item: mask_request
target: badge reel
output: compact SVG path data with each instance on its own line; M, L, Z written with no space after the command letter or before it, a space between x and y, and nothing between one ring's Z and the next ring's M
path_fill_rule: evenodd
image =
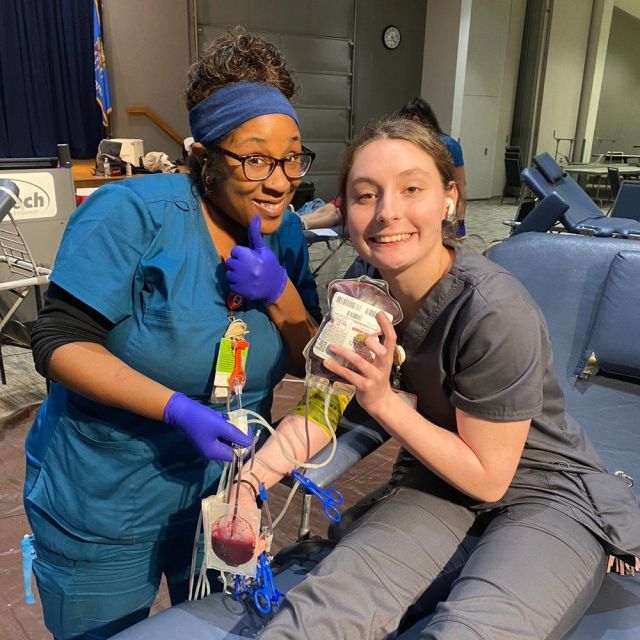
M375 317L380 311L384 312L391 323L396 326L402 319L402 312L400 306L390 295L388 285L385 281L364 276L354 279L340 279L332 281L328 287L329 312L325 316L316 335L306 346L303 353L306 359L306 376L305 385L310 388L353 396L354 388L329 371L322 364L324 360L331 359L348 368L352 368L348 362L329 351L329 345L336 344L354 351L371 362L374 356L363 343L364 337L371 335L380 335L380 327Z

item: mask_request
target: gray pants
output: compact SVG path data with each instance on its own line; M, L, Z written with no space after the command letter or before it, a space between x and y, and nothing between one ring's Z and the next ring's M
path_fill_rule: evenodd
M393 637L406 611L417 602L428 611L438 606L422 635L422 640L519 640L561 638L579 620L597 594L605 573L605 554L600 544L587 529L554 508L537 505L519 505L497 511L480 528L473 511L414 489L401 488L370 510L303 582L289 592L279 612L262 634L261 639L365 640Z

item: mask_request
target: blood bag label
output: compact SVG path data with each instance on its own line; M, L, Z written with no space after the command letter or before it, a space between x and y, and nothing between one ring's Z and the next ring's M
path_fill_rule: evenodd
M349 366L347 362L328 351L329 345L333 344L342 346L358 353L369 361L373 360L373 354L362 343L363 337L380 334L380 327L375 316L382 310L370 304L346 295L338 291L333 297L331 303L331 320L324 326L313 347L313 353L321 358L334 360L345 366ZM391 322L393 318L390 313L384 312Z

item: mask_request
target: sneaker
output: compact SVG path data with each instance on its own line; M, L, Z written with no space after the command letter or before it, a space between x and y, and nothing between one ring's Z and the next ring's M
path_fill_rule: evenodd
M458 223L457 234L456 234L459 239L464 239L466 236L466 229L464 220L459 220Z

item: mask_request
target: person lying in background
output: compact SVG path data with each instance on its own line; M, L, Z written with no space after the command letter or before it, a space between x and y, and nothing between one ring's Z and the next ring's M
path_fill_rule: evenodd
M337 197L325 203L322 199L316 198L302 205L296 212L300 217L301 224L305 230L311 230L331 227L343 224L343 218L340 209L340 199L338 195Z

